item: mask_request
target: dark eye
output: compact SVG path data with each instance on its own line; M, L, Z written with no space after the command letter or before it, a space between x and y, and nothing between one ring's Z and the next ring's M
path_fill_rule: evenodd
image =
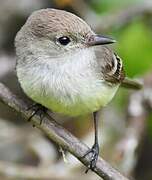
M66 36L61 36L63 37L58 38L58 40L60 44L65 46L65 45L69 44L71 40L70 39L70 38Z

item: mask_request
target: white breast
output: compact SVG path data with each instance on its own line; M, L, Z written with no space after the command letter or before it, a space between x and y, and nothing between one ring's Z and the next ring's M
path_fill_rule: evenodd
M36 61L32 62L34 64L28 64L24 66L17 65L17 74L22 87L25 93L35 101L56 112L67 115L74 116L81 115L92 112L96 111L107 104L112 98L116 92L118 85L114 86L108 85L102 78L102 74L99 72L97 72L97 68L98 64L94 59L94 53L86 49L77 53L72 56L62 59L52 60L46 58L44 62L44 58Z

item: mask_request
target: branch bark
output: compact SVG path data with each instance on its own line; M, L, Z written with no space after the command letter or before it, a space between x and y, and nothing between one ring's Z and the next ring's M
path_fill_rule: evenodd
M52 118L45 114L43 121L43 122L40 126L40 117L36 114L31 120L33 124L44 132L49 138L55 142L60 146L68 151L72 154L78 159L85 165L87 166L89 163L89 159L88 157L82 158L85 153L89 148L83 143L66 130L55 122ZM28 107L27 104L20 99L11 92L6 86L1 83L0 84L0 101L7 105L13 109L27 119L28 118L29 118L32 112L31 110L26 111ZM105 180L116 180L120 179L123 180L127 180L127 178L122 175L116 170L109 165L106 161L101 158L99 158L97 162L96 168L93 171Z

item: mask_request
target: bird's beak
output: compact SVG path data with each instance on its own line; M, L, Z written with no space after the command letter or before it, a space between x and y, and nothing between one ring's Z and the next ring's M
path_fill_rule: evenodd
M89 46L102 45L111 44L117 42L115 40L109 37L104 36L100 35L95 35L97 34L93 35L88 39L87 43Z

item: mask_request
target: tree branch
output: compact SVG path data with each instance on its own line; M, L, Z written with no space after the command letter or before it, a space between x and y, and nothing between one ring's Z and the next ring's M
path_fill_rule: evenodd
M50 139L54 141L59 145L71 153L85 165L87 166L89 163L89 158L85 157L86 158L82 158L88 149L88 147L66 130L55 122L55 121L45 114L43 121L43 122L40 126L40 117L36 114L32 119L32 123L37 127L43 131ZM16 96L6 87L1 83L0 84L0 101L7 105L16 111L22 114L26 119L29 118L32 112L31 110L25 110L28 108L27 104L20 99ZM97 162L96 169L95 167L94 172L104 179L107 180L116 180L120 179L123 180L127 180L127 178L122 175L116 170L110 166L107 162L100 158L99 158Z

